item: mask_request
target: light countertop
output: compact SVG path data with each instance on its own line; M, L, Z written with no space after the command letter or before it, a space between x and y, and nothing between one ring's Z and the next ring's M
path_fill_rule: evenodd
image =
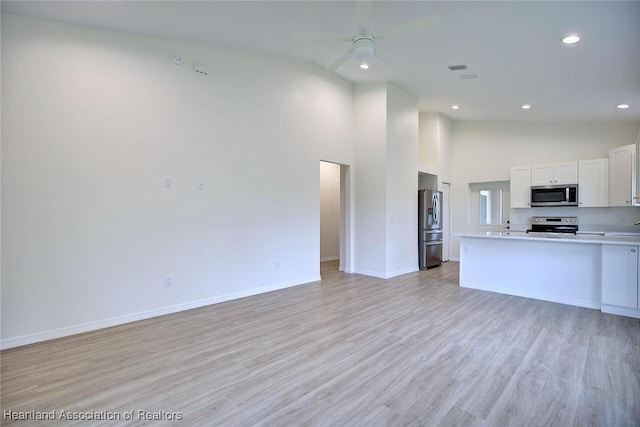
M640 245L640 234L636 235L621 235L617 233L591 234L586 234L580 233L576 235L570 234L562 234L562 233L546 235L535 234L529 234L523 231L494 231L492 232L475 232L457 233L456 236L463 237L476 237L498 239L517 240L540 241L553 241L569 243L613 244L618 245Z

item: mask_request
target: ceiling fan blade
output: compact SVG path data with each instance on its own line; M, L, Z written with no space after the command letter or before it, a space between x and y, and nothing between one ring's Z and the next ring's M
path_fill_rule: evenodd
M334 72L350 58L354 50L353 46L348 50L339 58L328 68L329 71Z
M294 37L312 39L317 40L340 41L352 42L354 38L350 37L346 37L341 35L327 34L310 32L298 31L293 31L292 33Z
M371 23L372 13L372 0L359 0L355 2L356 12L356 32L359 34L367 34Z
M381 54L379 49L375 48L375 55L380 62L383 66L386 71L389 72L393 71L394 73L398 72L396 70L400 69L399 65L400 63L396 57L389 53Z
M403 36L423 31L440 24L440 15L432 15L432 16L425 18L405 23L397 26L385 32L374 35L376 39L387 37Z

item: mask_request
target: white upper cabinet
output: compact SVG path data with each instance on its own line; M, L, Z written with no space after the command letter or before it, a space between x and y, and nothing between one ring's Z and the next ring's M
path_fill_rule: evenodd
M510 175L510 190L511 208L530 208L531 186L531 166L519 166L517 167L512 167Z
M570 162L565 162L549 164L543 164L531 166L531 185L534 186L555 185L568 184L578 184L578 161L572 161Z
M604 207L608 206L608 158L596 159L579 161L578 170L579 168L578 197L579 207Z
M531 185L535 186L544 185L552 185L554 176L553 173L553 164L541 164L537 165L531 166Z
M635 195L635 144L625 146L616 148L609 150L609 206L631 206Z

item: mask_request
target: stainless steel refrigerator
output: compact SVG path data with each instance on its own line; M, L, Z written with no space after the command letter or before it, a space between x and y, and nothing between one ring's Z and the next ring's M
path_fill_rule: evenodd
M442 263L443 232L442 231L442 192L429 190L419 190L418 195L418 232L419 254L419 269L425 269L438 266Z

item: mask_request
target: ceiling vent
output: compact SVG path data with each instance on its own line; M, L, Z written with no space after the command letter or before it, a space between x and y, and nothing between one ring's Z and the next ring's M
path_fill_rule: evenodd
M209 67L205 64L200 62L195 61L193 65L194 65L194 71L201 74L206 75L208 75L210 71Z
M452 71L456 71L465 70L469 68L466 65L462 64L460 65L451 65L447 67Z
M459 75L459 78L464 80L469 79L476 79L479 77L475 74L461 74L463 75Z

